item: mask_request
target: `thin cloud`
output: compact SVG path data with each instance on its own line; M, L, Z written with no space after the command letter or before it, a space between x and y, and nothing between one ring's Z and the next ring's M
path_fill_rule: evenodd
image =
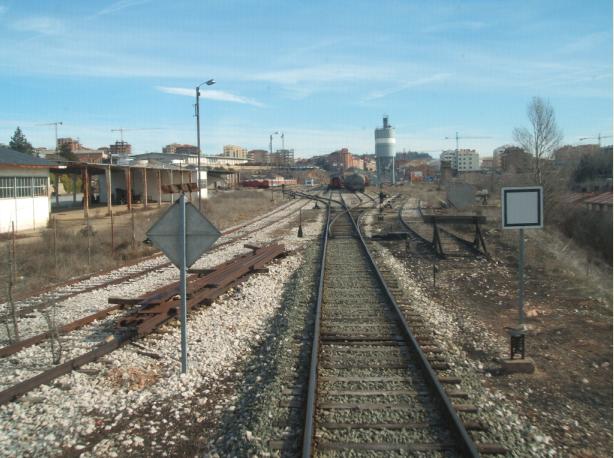
M128 8L145 4L150 2L152 0L120 0L113 3L97 12L94 16L101 16L110 14L115 13Z
M5 13L7 11L7 7L3 5L0 5L0 15Z
M65 25L63 21L54 17L44 16L38 16L34 17L29 17L16 21L13 25L14 28L20 31L39 33L45 35L56 35L65 31Z
M236 103L245 104L259 107L263 107L263 104L253 99L223 91L207 89L201 92L201 97L206 99ZM157 90L165 93L186 96L195 97L195 89L176 87L155 86Z
M306 83L342 82L356 80L386 80L392 78L383 68L377 68L373 66L347 65L322 65L316 66L299 68L259 73L253 74L250 79L261 81L265 81L285 85L294 85Z
M382 98L389 95L400 92L413 87L417 87L440 82L448 79L453 75L450 73L439 73L434 75L405 82L401 85L394 88L389 89L380 91L374 91L367 95L364 99L366 101Z

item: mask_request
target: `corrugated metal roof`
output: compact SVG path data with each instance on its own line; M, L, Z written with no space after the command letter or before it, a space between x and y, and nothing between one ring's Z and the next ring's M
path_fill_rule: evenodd
M613 202L613 193L611 192L607 192L605 193L599 194L595 196L585 200L584 203L591 204L603 204L612 206Z
M581 203L584 199L594 196L594 194L592 193L567 193L562 197L562 201L569 204L577 204Z
M51 167L56 166L59 164L44 159L14 150L4 146L0 146L0 165L14 165L24 167L24 166L43 167Z

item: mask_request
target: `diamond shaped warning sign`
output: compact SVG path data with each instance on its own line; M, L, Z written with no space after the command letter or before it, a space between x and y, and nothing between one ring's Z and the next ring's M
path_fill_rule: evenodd
M181 247L180 204L179 199L154 223L147 233L147 235L154 245L162 251L177 267L181 268ZM190 203L185 203L186 242L186 267L191 266L221 235L218 229Z

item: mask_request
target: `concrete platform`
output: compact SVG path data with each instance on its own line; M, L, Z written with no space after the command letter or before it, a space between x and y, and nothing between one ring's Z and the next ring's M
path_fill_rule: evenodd
M502 367L503 371L507 374L518 373L533 373L535 370L535 364L532 358L525 357L524 359L507 359L502 361Z

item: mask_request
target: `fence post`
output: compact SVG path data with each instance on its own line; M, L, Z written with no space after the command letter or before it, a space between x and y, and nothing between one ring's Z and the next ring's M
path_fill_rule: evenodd
M111 213L111 220L110 218L111 226L111 251L112 257L114 254L115 245L114 240L114 215L112 210Z
M57 246L57 218L58 217L54 216L53 221L53 245L54 267L54 273L57 281L58 277L58 267Z
M135 226L135 222L134 211L132 208L131 213L131 223L132 237L131 242L133 251L135 248L136 243Z

